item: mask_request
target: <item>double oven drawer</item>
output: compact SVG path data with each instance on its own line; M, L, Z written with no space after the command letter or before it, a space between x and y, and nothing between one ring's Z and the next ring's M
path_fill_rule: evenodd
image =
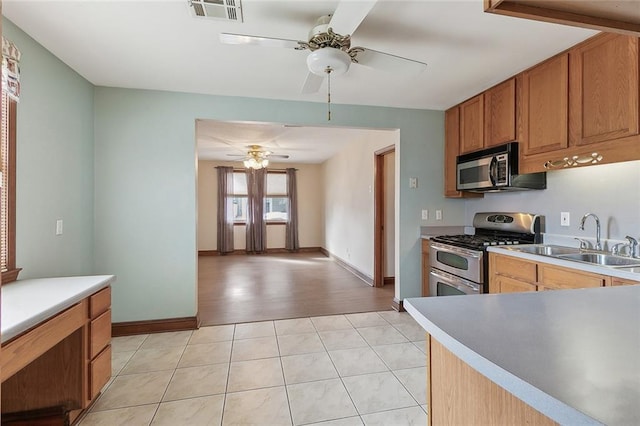
M485 252L480 250L471 250L431 241L430 256L431 267L454 275L469 281L480 284L484 284L484 271L485 267L484 263Z

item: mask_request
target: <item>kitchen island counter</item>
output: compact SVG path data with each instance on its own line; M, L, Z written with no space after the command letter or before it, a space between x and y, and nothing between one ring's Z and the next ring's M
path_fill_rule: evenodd
M410 298L404 301L405 308L430 335L466 364L531 407L560 424L600 424L617 425L640 424L640 286L617 287L456 297Z

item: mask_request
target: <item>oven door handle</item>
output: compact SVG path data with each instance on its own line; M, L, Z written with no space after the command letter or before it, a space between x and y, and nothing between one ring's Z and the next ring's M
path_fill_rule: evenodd
M468 294L468 291L464 291L470 289L474 293L479 293L479 286L476 285L461 278L452 276L452 275L438 271L437 269L431 268L430 273L433 277L438 278L445 282L448 285Z
M478 252L464 249L460 248L451 247L447 245L444 245L440 243L432 242L431 247L436 249L437 251L441 251L450 253L454 254L463 255L476 259L481 258L482 252Z

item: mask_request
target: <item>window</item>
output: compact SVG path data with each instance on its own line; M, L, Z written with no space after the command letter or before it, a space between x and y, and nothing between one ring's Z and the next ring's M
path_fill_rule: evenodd
M267 172L267 177L266 194L264 202L265 221L273 223L284 222L288 219L288 201L286 191L286 173L273 171L275 172ZM234 223L242 223L246 222L247 206L247 195L248 197L246 175L244 171L236 171L234 174L234 183L233 206Z
M265 218L267 222L285 222L288 218L287 178L287 174L279 172L277 173L268 173L267 180L265 202Z
M2 284L16 280L20 270L16 269L15 258L15 187L16 165L16 102L3 92L2 97L2 116L1 145L2 169L1 208L0 234L1 242L0 264L2 275Z

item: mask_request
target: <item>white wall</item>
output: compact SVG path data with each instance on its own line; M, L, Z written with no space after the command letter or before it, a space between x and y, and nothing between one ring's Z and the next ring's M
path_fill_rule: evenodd
M288 167L293 167L297 169L297 181L299 218L299 239L300 247L321 247L323 242L323 227L321 213L323 209L321 168L319 164L270 163L270 168L281 169ZM238 162L227 162L200 160L198 164L198 250L217 250L217 227L216 223L217 207L217 176L215 167L223 165L238 166ZM285 248L285 225L267 225L267 248ZM234 231L234 246L237 251L245 248L245 226L235 226Z
M588 212L596 213L601 222L603 239L623 240L626 235L640 238L640 161L559 170L547 172L547 190L508 193L486 194L484 199L466 200L466 225L471 225L474 213L484 211L523 211L545 215L547 238L557 236L568 238L570 244L578 245L570 237L595 238L595 226L593 220L589 218L584 231L578 229L581 217ZM560 227L560 212L570 212L570 227Z
M396 144L399 140L399 130L363 130L360 138L349 143L343 150L323 164L325 209L325 247L328 251L351 265L369 277L373 277L374 243L374 152L385 147Z

